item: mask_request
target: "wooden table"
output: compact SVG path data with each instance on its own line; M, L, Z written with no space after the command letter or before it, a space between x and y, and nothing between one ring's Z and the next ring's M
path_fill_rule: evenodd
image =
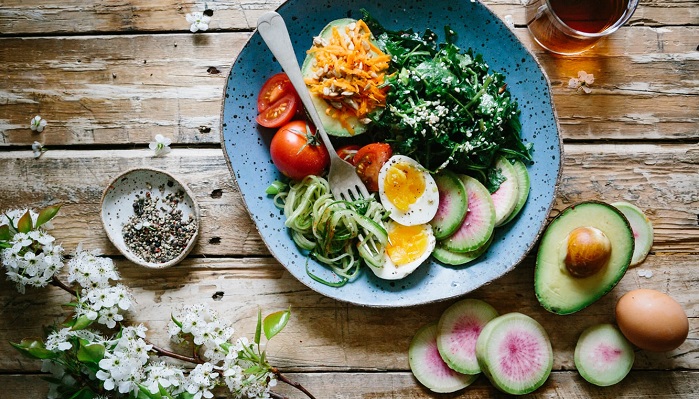
M171 311L185 303L206 302L232 320L238 335L252 336L258 308L270 312L292 307L292 321L268 348L273 364L308 388L318 398L503 397L483 377L465 391L452 395L434 395L419 385L408 370L407 344L419 327L435 319L452 301L409 308L387 310L358 307L320 296L294 279L267 251L245 209L220 148L220 116L223 88L230 65L250 35L258 16L281 5L279 0L220 0L207 3L214 12L209 31L191 35L185 13L204 10L204 2L154 0L150 1L6 0L0 1L0 209L64 203L52 232L70 253L79 244L100 250L115 259L124 281L136 294L137 306L129 321L146 323L152 340L164 346L169 342L165 329ZM516 33L541 62L550 79L565 147L564 166L554 213L579 200L630 201L645 210L657 233L651 254L640 267L652 271L652 278L642 277L632 268L612 292L589 308L570 316L554 316L540 307L533 293L533 256L529 256L514 272L468 295L491 302L500 312L520 311L537 319L550 334L555 354L554 373L532 397L626 398L637 397L697 397L699 389L699 64L699 0L643 0L632 21L595 50L578 57L556 57L537 47L528 36L519 0L483 0L501 18L512 15ZM125 260L108 241L99 219L99 201L104 187L123 170L140 166L168 169L192 188L202 209L201 239L190 256L177 267L157 271L140 268ZM632 373L618 385L602 389L588 384L576 372L572 356L577 337L587 325L612 321L615 302L624 293L639 286L669 293L683 306L690 320L690 338L674 352L655 354L638 350ZM0 398L44 398L48 387L41 379L40 363L21 357L6 342L42 335L42 327L60 321L70 313L59 306L71 298L58 288L32 289L21 296L5 278L0 278ZM158 132L173 139L174 150L163 158L152 158L148 144ZM593 92L587 96L567 87L581 69L594 74ZM38 113L49 123L41 135L29 130L29 120ZM30 147L37 140L49 150L36 160ZM287 386L279 386L277 391L293 398L305 397Z

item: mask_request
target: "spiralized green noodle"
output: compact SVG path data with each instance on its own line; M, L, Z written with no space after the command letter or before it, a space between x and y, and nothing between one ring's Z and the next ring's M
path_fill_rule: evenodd
M329 282L309 273L312 278L329 285L343 285L357 275L364 260L373 266L379 267L383 266L385 248L388 241L388 236L383 224L387 217L387 212L383 206L372 197L352 202L334 200L327 180L321 177L311 175L299 182L290 182L288 190L281 190L274 198L275 205L282 210L286 218L285 224L291 231L292 238L299 247L308 251L312 257L329 266L342 280L338 283Z

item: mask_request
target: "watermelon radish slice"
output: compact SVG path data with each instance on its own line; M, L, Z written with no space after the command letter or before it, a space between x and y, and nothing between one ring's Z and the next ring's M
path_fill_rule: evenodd
M501 156L497 159L494 167L500 170L500 173L505 177L505 181L501 183L499 188L495 192L491 194L493 201L496 215L495 222L495 227L502 225L512 213L514 210L519 198L519 186L516 171L510 161Z
M489 321L498 316L498 312L490 305L483 301L475 299L465 299L455 303L445 310L439 320L437 330L437 346L442 358L451 369L466 374L477 374L481 372L476 356L476 343L481 331Z
M541 325L529 316L514 312L500 316L490 321L482 331L477 341L476 350L477 359L482 371L496 388L506 393L516 395L531 393L542 385L548 378L552 369L553 361L552 347L547 334Z
M435 181L437 185L439 194L439 202L438 211L430 223L432 225L434 237L438 240L445 239L454 233L462 223L466 215L468 207L468 198L465 186L456 174L445 170L435 176Z
M438 350L436 341L437 333L437 323L433 322L419 329L411 341L409 348L409 362L411 370L413 374L419 382L432 391L439 393L449 393L457 391L466 387L472 383L477 379L478 375L468 375L459 373L448 367L441 357Z
M519 188L517 202L514 209L506 219L502 223L502 225L506 224L513 220L520 212L524 206L528 198L531 184L529 174L525 164L516 159L512 165L514 167Z
M630 343L616 327L610 324L601 324L590 327L583 332L579 338L575 349L574 358L575 364L581 376L590 383L600 386L609 386L617 383L624 379L631 369L635 358L634 349Z
M651 249L653 243L654 235L652 224L642 210L633 204L625 202L617 202L610 204L620 210L628 220L632 230L634 238L634 250L630 266L636 266L644 261Z
M469 176L463 175L459 175L466 189L468 197L468 210L465 218L458 230L448 238L442 241L442 244L447 250L459 253L470 252L479 248L487 242L493 233L495 225L495 208L490 194L486 188L477 180Z
M490 239L480 247L473 251L469 252L459 253L451 251L445 248L441 243L436 246L432 253L433 257L441 263L454 266L458 266L466 264L475 260L486 252L493 240L493 235L491 235Z

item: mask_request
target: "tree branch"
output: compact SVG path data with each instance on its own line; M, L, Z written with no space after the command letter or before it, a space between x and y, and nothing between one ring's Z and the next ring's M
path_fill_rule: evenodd
M152 350L156 352L160 356L165 356L195 364L203 364L204 362L199 358L191 357L179 354L159 347L147 341L152 346Z
M308 398L312 399L316 399L308 390L299 383L295 381L290 380L280 373L280 372L276 367L272 367L272 372L274 373L278 380L283 382L297 389L305 394Z
M74 296L77 297L77 292L73 289L69 287L61 281L54 275L50 284L51 284L64 290Z

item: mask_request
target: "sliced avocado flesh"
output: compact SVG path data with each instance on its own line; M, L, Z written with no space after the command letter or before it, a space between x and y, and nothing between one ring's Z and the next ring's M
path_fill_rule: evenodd
M608 204L597 201L587 201L567 208L550 223L541 240L537 256L535 272L535 290L537 298L543 307L549 311L558 314L568 314L576 312L590 305L612 289L624 275L630 264L634 249L633 233L628 221L620 211ZM602 231L610 240L612 249L609 260L602 269L592 276L581 278L571 275L564 262L566 251L568 234L579 227L594 227Z
M341 137L352 137L364 133L368 127L359 121L357 117L351 116L347 119L347 123L355 130L353 134L336 119L326 114L326 110L333 106L326 101L315 95L311 94L312 100L327 133L330 135ZM329 39L332 35L332 28L337 27L342 32L344 32L344 27L357 21L350 18L342 18L330 22L324 27L319 36L324 39ZM301 69L304 78L311 77L315 63L315 58L312 54L308 54L303 63Z

